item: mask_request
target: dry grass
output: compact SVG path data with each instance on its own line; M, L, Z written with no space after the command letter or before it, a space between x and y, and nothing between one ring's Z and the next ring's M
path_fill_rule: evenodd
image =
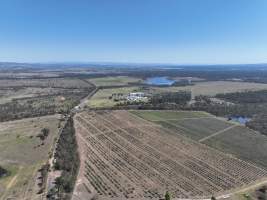
M119 86L128 85L129 83L133 83L142 82L142 80L138 78L131 77L125 76L116 76L112 77L96 78L89 79L87 80L98 86Z
M53 142L57 136L58 132L59 121L60 115L52 115L54 116L39 117L0 123L0 165L10 171L11 175L0 180L0 199L6 199L9 197L13 197L16 199L23 199L24 195L32 194L34 195L36 191L29 191L29 189L34 189L36 170L40 168L41 165L45 163L48 158L48 155L52 147ZM36 136L41 132L42 128L47 128L50 130L50 134L45 140L43 145L41 145L42 141Z

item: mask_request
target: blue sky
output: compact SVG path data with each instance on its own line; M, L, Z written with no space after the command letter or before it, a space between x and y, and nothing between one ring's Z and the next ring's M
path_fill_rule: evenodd
M0 61L35 62L129 62L154 63L201 64L242 63L267 63L267 0L0 0Z

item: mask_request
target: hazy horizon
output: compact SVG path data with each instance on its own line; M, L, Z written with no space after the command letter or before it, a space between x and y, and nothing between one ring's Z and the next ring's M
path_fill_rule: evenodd
M1 29L0 38L0 60L4 62L50 63L75 62L85 63L92 62L103 63L107 62L118 63L147 63L185 65L236 64L259 63L267 63L267 1L263 0L252 1L248 0L205 0L201 1L195 0L168 0L126 1L116 0L112 1L102 0L55 1L49 0L43 2L30 0L15 0L9 1L5 0L1 2L0 13L0 25Z

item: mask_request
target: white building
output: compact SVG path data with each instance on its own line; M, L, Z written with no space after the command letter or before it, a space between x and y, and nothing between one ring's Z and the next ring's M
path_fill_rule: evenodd
M146 98L144 93L142 92L136 92L134 93L129 93L128 97L127 95L127 100L131 101L144 100L142 99Z

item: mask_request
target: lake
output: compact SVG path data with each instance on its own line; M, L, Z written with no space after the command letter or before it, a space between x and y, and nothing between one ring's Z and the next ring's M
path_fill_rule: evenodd
M252 118L237 116L232 116L230 117L231 121L237 122L241 124L246 124L247 121L248 123L251 119Z
M150 85L172 85L175 81L170 79L166 77L154 77L150 78L148 78L145 80L145 84L146 83Z

